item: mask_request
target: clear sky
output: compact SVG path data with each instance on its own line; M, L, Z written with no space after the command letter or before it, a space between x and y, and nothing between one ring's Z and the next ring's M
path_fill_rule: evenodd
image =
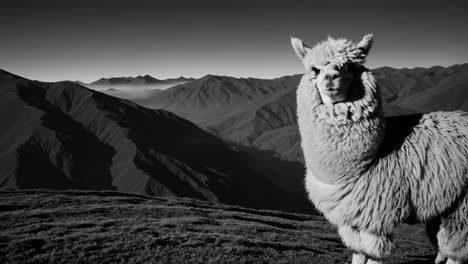
M16 0L3 2L0 11L0 68L28 78L46 81L70 80L93 81L103 77L130 76L149 74L157 78L166 78L182 76L197 78L209 74L245 77L271 78L303 72L303 68L290 47L289 36L299 37L311 45L330 36L348 38L357 41L365 34L374 32L375 44L368 61L368 67L390 66L398 68L419 66L426 67L437 65L446 66L468 62L468 5L466 0L446 1L373 1L369 0L349 1L284 1L280 4L273 1L240 0L236 1L159 1L121 0L105 1L90 0L70 1L32 1Z

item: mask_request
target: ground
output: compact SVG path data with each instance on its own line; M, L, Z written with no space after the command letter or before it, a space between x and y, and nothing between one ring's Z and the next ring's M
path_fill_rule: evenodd
M293 214L276 211L257 210L234 206L230 206L183 198L159 198L115 192L27 190L23 191L0 191L0 263L208 263L341 263L350 262L351 252L344 247L335 229L321 216ZM403 232L395 236L399 246L389 263L430 263L434 253L427 239L423 236L412 234L404 234Z

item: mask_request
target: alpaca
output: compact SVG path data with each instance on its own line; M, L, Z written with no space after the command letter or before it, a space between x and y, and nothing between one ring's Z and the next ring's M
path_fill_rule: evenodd
M310 48L297 38L290 38L294 50L307 69L297 89L297 110L302 149L305 157L306 169L305 183L309 198L331 223L336 226L344 244L354 252L352 258L352 264L381 263L395 250L393 232L400 223L427 222L427 231L438 249L436 263L448 262L460 264L468 260L468 114L463 112L436 112L425 114L384 118L379 88L370 71L363 65L373 43L373 35L366 35L358 44L344 39L329 39Z

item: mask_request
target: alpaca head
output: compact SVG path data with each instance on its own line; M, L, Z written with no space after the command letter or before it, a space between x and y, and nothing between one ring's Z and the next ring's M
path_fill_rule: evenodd
M373 39L372 33L366 36L358 43L353 43L345 39L334 39L330 37L325 41L316 45L312 48L306 45L299 39L291 37L291 43L294 50L303 63L307 72L314 78L315 85L319 92L324 104L332 104L344 101L348 98L353 80L355 76L361 69L367 55L372 45Z

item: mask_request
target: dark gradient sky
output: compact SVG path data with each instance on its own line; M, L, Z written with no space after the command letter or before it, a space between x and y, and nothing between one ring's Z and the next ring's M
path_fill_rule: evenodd
M439 65L446 66L468 62L468 4L464 1L323 1L285 1L279 4L272 1L235 1L231 3L219 1L86 1L16 1L4 1L0 10L0 68L29 78L47 81L70 80L93 81L102 77L148 74L158 78L177 77L181 75L189 77L200 77L207 74L268 78L303 72L301 65L290 46L289 35L295 36L312 45L328 36L344 37L358 41L364 34L375 33L375 45L368 60L368 67L392 66L396 68Z

